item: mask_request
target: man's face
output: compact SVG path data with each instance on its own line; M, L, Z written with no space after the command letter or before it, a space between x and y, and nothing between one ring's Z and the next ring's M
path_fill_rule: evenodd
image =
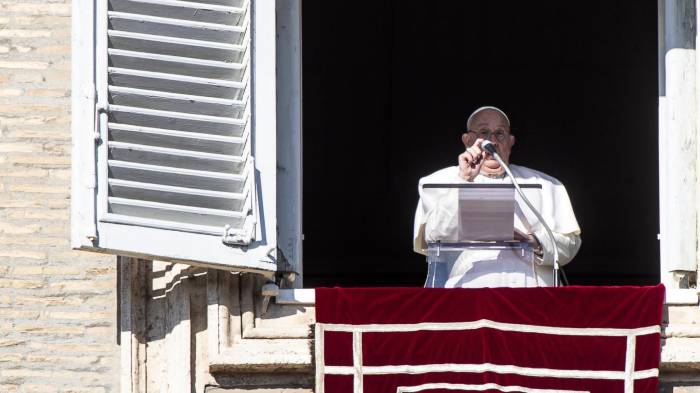
M510 132L510 127L506 118L497 111L490 109L486 109L479 112L472 120L467 133L462 136L462 140L466 147L472 146L477 138L487 139L491 141L496 147L499 154L505 163L509 163L509 157L515 141L514 137ZM500 164L490 155L483 165L491 169L500 169Z

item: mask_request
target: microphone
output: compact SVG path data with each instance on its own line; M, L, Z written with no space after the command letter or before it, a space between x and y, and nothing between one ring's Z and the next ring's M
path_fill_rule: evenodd
M492 142L488 140L484 140L481 144L481 148L487 151L493 155L495 156L497 153L496 147L495 146Z

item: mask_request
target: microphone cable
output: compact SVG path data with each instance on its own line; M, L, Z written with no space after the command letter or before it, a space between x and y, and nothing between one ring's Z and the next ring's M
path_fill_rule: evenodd
M553 247L554 260L553 263L554 287L559 287L559 255L554 236L551 230L541 215L525 195L522 190L507 164L502 159L498 153L493 143L485 139L480 146L494 156L499 163L505 170L522 199L540 222L544 228L548 236L552 243Z

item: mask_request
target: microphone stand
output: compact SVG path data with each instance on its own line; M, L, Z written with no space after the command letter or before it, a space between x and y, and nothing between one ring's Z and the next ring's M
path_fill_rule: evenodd
M524 194L517 181L513 175L509 167L502 159L496 150L494 145L489 141L485 141L482 145L483 148L493 155L499 163L505 170L515 187L517 191L530 210L533 212L544 228L553 246L554 261L553 262L554 288L555 287L559 286L559 257L555 239L551 230L543 218L537 210L531 203Z

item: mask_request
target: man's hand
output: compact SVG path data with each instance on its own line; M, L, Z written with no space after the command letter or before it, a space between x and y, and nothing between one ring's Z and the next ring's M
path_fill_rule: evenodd
M475 141L473 145L467 148L466 151L458 156L459 170L459 176L465 180L472 182L479 173L485 158L488 153L481 149L481 144L484 140L480 138Z
M528 243L532 245L534 252L537 256L542 257L543 253L542 246L538 239L532 234L526 234L521 231L517 229L514 229L514 238L519 241Z

